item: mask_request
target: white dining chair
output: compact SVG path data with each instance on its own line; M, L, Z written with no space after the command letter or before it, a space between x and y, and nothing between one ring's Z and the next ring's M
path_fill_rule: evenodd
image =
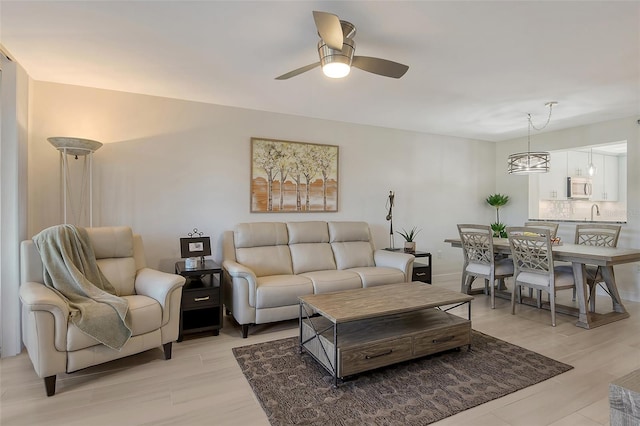
M621 229L621 225L605 224L577 224L575 234L575 244L584 245L608 247L617 247L617 245ZM586 265L586 275L589 292L589 308L591 312L595 312L595 296L598 285L604 281L601 272L601 267L594 265ZM603 287L602 288L608 293L607 289ZM574 288L574 301L575 299L575 290Z
M559 225L560 224L552 222L536 221L527 221L523 226L530 227L546 229L550 230L550 238L552 239L556 238Z
M473 281L476 277L484 279L485 285L485 294L490 293L491 303L491 308L495 310L495 281L498 280L502 285L505 278L513 276L514 270L513 263L510 258L504 258L496 259L494 252L492 231L489 225L461 224L457 224L463 250L464 260L461 285L461 292L466 294L470 293Z
M556 327L555 299L557 290L576 288L573 271L554 266L550 230L533 227L507 227L506 230L512 254L514 267L514 287L511 299L512 314L515 314L516 294L520 297L522 287L526 287L537 291L539 304L541 299L541 292L549 293L552 326Z
M523 226L537 228L546 229L550 230L550 238L552 239L556 238L559 225L558 223L541 221L527 221ZM533 290L529 288L529 297L532 297ZM538 305L539 307L541 302L538 297ZM575 299L575 294L574 297Z

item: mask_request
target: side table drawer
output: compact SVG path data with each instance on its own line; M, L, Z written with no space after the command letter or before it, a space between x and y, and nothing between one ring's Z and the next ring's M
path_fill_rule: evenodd
M187 290L183 290L182 299L182 309L188 309L218 306L220 304L218 288L206 288L208 289Z
M412 281L419 281L431 284L431 266L418 263L414 263L412 275Z

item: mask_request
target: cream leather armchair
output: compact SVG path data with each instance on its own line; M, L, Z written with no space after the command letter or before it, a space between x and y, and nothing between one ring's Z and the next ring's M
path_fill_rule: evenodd
M47 396L55 394L56 375L64 372L68 373L158 347L163 346L165 359L171 359L172 342L177 339L179 330L179 313L184 277L147 268L141 236L133 234L130 227L87 228L99 267L121 297L128 300L131 319L132 336L120 350L109 348L84 333L68 320L70 313L68 305L58 294L44 284L42 261L33 241L29 240L21 242L21 276L20 297L22 304L22 339L38 377L44 378Z

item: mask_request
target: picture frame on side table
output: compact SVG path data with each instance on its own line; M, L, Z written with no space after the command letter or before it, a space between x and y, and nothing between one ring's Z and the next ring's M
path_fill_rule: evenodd
M207 256L211 255L210 237L193 237L189 238L180 238L181 256L183 258L200 257Z

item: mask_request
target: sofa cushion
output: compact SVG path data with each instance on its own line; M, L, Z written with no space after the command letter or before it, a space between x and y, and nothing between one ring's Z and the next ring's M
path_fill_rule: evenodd
M405 277L402 271L393 268L383 267L359 267L357 268L348 269L348 271L357 273L360 277L362 281L362 286L365 288L388 284L400 283L405 282Z
M149 297L140 295L133 295L122 297L128 301L129 305L128 315L131 321L131 325L132 337L148 333L161 328L162 322L162 309L159 303L155 300ZM69 322L67 332L67 351L74 351L100 344L97 340L81 331L77 326Z
M288 275L293 273L290 250L288 245L278 245L274 246L270 246L246 248L240 248L236 249L236 256L237 262L253 270L257 277L276 275Z
M309 278L299 275L273 275L261 277L257 279L256 304L255 308L259 309L264 308L268 308L299 304L298 296L313 294L313 284Z
M330 242L361 241L370 241L371 238L368 224L365 222L354 222L350 221L348 222L328 222Z
M360 276L356 272L340 270L329 270L325 271L318 271L305 273L300 275L308 278L312 281L315 294L326 293L351 289L362 288L362 282Z
M286 224L289 238L289 244L310 243L329 243L329 232L327 223L323 221L307 221L305 222L289 222Z
M332 270L336 270L336 265L331 247L328 243L303 243L301 244L293 244L289 246L290 250L293 267L293 274L299 274L313 271Z
M334 255L336 261L337 269L346 269L358 267L371 267L375 266L372 245L368 242L359 241L361 242L332 242L331 245Z
M336 270L336 265L331 248L328 243L329 239L328 227L326 222L318 221L306 221L304 222L290 222L286 223L289 236L289 246L291 254L293 269L293 273L298 274L306 272L324 270Z
M234 230L234 242L236 249L241 248L246 248L268 246L286 245L289 242L287 228L285 223L275 222L258 222L254 223L242 223L237 225Z

